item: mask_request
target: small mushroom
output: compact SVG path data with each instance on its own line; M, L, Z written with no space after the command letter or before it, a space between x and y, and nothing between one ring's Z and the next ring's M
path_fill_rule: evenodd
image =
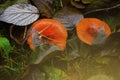
M29 45L32 50L37 46L40 46L41 43L47 42L54 45L58 46L61 50L64 50L66 46L67 33L66 29L62 23L56 20L52 19L41 19L39 20L34 23L33 23L31 32L29 38L28 36L28 40L27 40ZM38 39L33 39L36 35L38 37L36 38ZM34 44L35 42L35 40L36 40L36 41L38 45Z
M111 31L108 25L104 22L96 18L85 18L81 20L80 20L76 26L78 27L76 28L77 34L80 40L89 45L98 44L99 44L103 43L106 39L111 33Z

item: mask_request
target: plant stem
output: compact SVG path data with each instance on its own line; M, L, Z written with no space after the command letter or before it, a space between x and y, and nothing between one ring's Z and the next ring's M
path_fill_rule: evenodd
M104 8L92 10L85 13L83 14L85 15L96 12L101 11L106 11L116 8L120 7L120 4L118 4L116 5L108 8Z

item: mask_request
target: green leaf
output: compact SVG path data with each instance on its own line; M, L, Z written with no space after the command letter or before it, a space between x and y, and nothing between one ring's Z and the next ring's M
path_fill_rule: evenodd
M4 37L0 37L0 49L4 49L3 50L6 56L7 54L7 57L10 51L10 47L11 49L10 43L8 39Z
M51 67L45 66L44 69L45 67L45 71L48 77L48 80L64 80L65 77L67 77L69 76L65 73L66 72L60 69L55 67ZM65 80L67 80L66 78ZM70 78L70 80L71 80L71 79Z

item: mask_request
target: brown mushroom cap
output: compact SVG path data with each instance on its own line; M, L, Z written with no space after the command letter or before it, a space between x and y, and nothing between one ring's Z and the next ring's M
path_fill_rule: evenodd
M96 18L85 18L81 20L80 20L76 26L78 26L76 28L77 34L80 40L84 42L89 45L92 45L93 41L95 38L98 32L101 27L104 27L106 36L109 36L111 33L111 31L108 25L104 22Z

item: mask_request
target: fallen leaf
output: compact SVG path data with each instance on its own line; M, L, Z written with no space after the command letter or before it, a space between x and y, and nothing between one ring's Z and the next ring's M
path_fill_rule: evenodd
M87 4L91 3L92 0L80 0L83 2L81 3Z
M82 4L81 1L69 0L71 1L71 5L75 7L80 9L84 9L85 7L86 6Z
M14 24L15 25L24 26L32 23L38 19L39 18L39 14L37 13L39 13L36 7L30 4L24 4L18 3L20 4L16 4L9 7L4 11L0 17L0 21L1 21Z
M69 6L70 4L70 0L62 0L63 7L64 6Z
M49 1L45 0L32 0L34 4L35 4L39 11L42 16L48 17L52 17L52 16L54 13L52 6L51 6L53 2L52 0L47 0Z
M74 7L73 6L76 8L80 9L84 9L85 7L85 6L81 0L62 0L63 6L68 6L66 7L70 6Z
M8 7L14 4L21 3L28 3L28 0L0 0L0 14Z
M64 27L65 26L67 30L73 30L71 29L75 28L76 24L82 19L84 18L83 14L79 12L79 11L74 8L72 8L64 7L63 9L57 12L53 18L54 19L59 20L63 25L64 23Z

